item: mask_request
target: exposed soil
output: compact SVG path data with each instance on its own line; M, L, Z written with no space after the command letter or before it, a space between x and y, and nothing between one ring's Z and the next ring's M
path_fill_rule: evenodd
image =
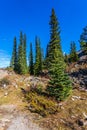
M23 112L18 111L15 105L1 105L0 108L0 130L44 130L38 126L38 125L33 122L33 119L30 113L30 116L29 114L27 115Z

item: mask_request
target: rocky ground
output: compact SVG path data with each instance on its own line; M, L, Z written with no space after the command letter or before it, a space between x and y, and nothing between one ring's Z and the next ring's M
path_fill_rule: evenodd
M69 74L72 81L74 87L77 88L83 89L87 89L87 63L85 62L76 62L78 63L74 63L70 65L67 67L67 71Z
M5 79L5 80L8 79L11 84L7 85L6 83L2 83L1 89L0 92L0 130L42 130L45 128L41 129L39 125L34 122L34 121L38 119L32 119L35 118L32 114L29 113L25 114L27 113L23 111L24 107L26 106L25 105L26 104L22 104L22 100L21 99L18 99L17 94L16 92L19 91L18 86L20 84L22 84L23 80L25 80L25 78L18 76L15 75L15 73L13 77L12 78L13 73L9 73L8 71L4 70L0 70L0 79L6 78ZM20 79L16 79L16 77L20 77L18 78ZM15 94L12 94L11 92L14 91L13 93ZM22 110L20 110L20 106L21 108ZM20 98L20 96L18 97ZM24 105L23 107L22 105L23 105ZM15 80L14 78L15 77ZM27 81L27 78L26 79ZM10 88L11 87L13 88Z
M31 85L34 89L37 85L41 85L44 89L45 88L48 82L48 79L44 77L35 77L27 75L25 76L21 76L9 71L5 70L0 70L0 80L2 80L4 81L0 83L0 130L87 130L87 63L83 62L81 63L74 63L68 66L67 71L67 73L69 73L71 80L72 78L73 90L72 95L65 101L57 104L60 109L58 110L61 110L57 113L53 115L50 115L46 117L43 117L37 114L33 113L26 109L29 104L26 103L23 95L22 90L26 90L23 92L29 91Z
M1 105L0 108L0 130L42 130L42 128L41 128L36 124L33 122L32 116L28 114L27 116L24 112L22 112L18 111L15 105Z

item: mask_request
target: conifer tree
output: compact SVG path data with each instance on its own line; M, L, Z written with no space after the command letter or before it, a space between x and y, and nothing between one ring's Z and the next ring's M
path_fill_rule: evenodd
M18 72L20 74L26 74L27 72L27 66L26 53L26 35L24 35L24 38L22 32L20 32L20 41L18 49L18 69L19 67Z
M47 44L46 50L46 54L45 58L44 63L45 68L48 69L49 63L49 45Z
M78 60L78 56L76 52L76 46L75 42L71 42L70 47L70 54L69 58L70 62L76 62Z
M23 42L23 46L24 56L24 70L26 74L28 69L27 66L27 60L26 47L26 34L24 34Z
M37 36L35 40L36 46L36 50L35 63L34 70L34 74L38 76L42 71L42 56L41 49L40 40Z
M26 48L26 34L24 34L24 58L26 68L27 66L27 60L26 57L27 59Z
M33 54L32 43L30 43L30 49L29 62L29 71L32 76L34 73L34 69L33 58Z
M53 54L56 46L56 44L58 48L61 52L62 55L61 43L60 32L60 28L59 23L56 16L54 9L52 9L52 13L50 17L50 23L49 21L50 29L50 41L48 45L47 46L47 62L49 62L49 66L52 59L54 59Z
M69 62L69 58L67 54L65 52L64 59L65 63L68 64Z
M41 49L41 65L42 63L41 67L42 65L42 70L41 71L45 68L45 64L44 55L44 51L42 47Z
M87 53L87 25L83 30L83 32L80 37L80 44L81 48L86 55Z
M18 72L20 74L24 74L24 56L23 43L23 35L21 31L20 33L20 43L18 49L18 69L19 67Z
M14 37L14 43L12 56L10 66L15 70L13 71L17 71L17 59L18 61L17 56L17 44L16 37Z
M52 9L52 13L50 23L51 30L50 31L50 36L49 51L49 68L50 80L49 84L47 88L47 93L48 91L49 95L53 96L58 100L64 100L71 92L71 83L68 76L65 72L65 64L64 59L61 48L60 39L60 30L59 26L55 13L54 9Z

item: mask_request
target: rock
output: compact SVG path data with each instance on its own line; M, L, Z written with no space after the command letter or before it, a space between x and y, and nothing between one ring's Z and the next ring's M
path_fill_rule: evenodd
M80 85L85 85L84 81L80 81Z
M77 64L75 64L75 68L78 68L79 65Z
M86 119L87 117L87 116L84 111L83 115Z
M16 90L18 87L17 83L15 86Z
M76 100L73 98L72 98L71 97L72 101Z
M85 121L84 124L84 126L87 126L87 121Z
M77 122L79 126L83 126L84 124L83 120L79 119L78 120Z
M81 99L81 97L79 96L72 96L73 99Z
M3 87L4 89L8 87L7 86L6 84L3 84Z
M7 96L8 94L8 92L6 92L5 91L4 96Z

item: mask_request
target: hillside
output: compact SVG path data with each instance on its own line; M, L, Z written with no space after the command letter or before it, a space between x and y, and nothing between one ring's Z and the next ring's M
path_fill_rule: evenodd
M0 78L1 79L0 84L0 130L20 130L18 129L25 130L86 130L87 128L87 89L86 91L87 85L87 63L85 62L77 62L79 63L74 63L69 65L67 68L67 73L69 73L70 77L72 80L73 87L73 91L71 95L66 101L60 102L52 101L52 99L48 99L46 96L43 100L43 96L41 95L36 94L36 92L34 94L34 97L32 97L32 92L29 90L32 89L37 90L35 89L37 86L42 87L43 91L46 86L48 82L49 79L48 79L44 77L35 77L27 75L23 76L18 75L13 72L14 71L6 70L0 70L1 73ZM42 109L41 103L42 102L46 104L45 105ZM29 91L29 95L26 101L26 95ZM54 107L51 107L53 103ZM33 104L33 100L34 102L35 104Z

